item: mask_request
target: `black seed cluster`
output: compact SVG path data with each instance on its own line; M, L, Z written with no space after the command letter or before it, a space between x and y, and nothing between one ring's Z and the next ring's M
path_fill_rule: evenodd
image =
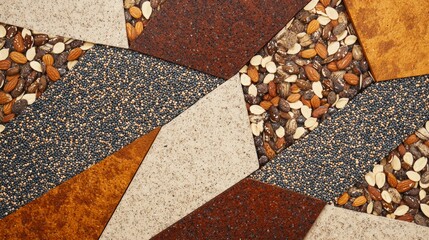
M330 201L356 182L362 181L362 176L393 149L397 146L409 135L424 124L429 117L429 80L427 75L419 77L409 78L388 81L373 84L355 98L343 109L324 122L310 134L284 151L265 166L251 175L251 178L309 195L326 201Z
M94 46L84 57L73 70L60 81L51 87L41 98L10 124L0 137L0 218L8 214L113 153L134 140L159 126L164 125L211 91L224 82L224 80L132 51L102 46Z

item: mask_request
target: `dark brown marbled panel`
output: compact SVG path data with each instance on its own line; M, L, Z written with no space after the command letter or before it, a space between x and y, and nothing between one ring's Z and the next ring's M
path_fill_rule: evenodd
M275 0L271 1L257 0L242 0L230 1L208 0L187 0L183 1L165 1L161 11L153 18L140 36L130 44L132 49L169 61L193 68L225 79L229 79L284 26L310 0Z
M244 179L218 196L154 237L154 239L265 239L303 239L325 205L323 201L300 194L269 185L250 179Z

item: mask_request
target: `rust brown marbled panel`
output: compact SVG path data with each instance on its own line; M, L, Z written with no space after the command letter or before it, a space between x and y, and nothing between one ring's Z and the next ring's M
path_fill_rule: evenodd
M429 14L429 1L425 0L417 0L413 1L405 0L397 0L393 1L389 0L370 1L354 0L344 0L346 6L362 45L375 80L379 81L421 75L429 74L429 29L427 21Z
M152 239L158 239L162 240L171 239L303 239L325 205L323 201L300 194L269 185L250 179L244 179L229 189L157 235Z
M41 197L29 203L0 221L0 239L98 239L137 170L159 131L159 127L144 136L139 138L130 144L78 175L58 186Z
M161 10L149 23L143 32L135 41L131 42L130 47L135 50L169 61L196 69L228 80L285 25L310 0L274 0L270 1L258 0L238 0L234 1L204 0L185 0L183 1L166 1Z

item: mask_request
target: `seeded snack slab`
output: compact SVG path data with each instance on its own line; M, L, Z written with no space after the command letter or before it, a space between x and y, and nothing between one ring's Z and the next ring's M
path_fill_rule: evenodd
M344 0L365 53L375 80L379 81L426 74L429 74L429 28L427 22L429 14L429 1L425 0L417 0L413 1L403 0L390 1L390 0L371 1L351 0Z
M277 187L264 184L260 182L249 179L244 179L218 196L154 237L153 239L249 239L257 237L267 239L303 239L307 232L310 228L325 205L323 201L282 189Z
M71 239L97 239L100 235L115 209L159 131L159 128L138 139L81 173L48 192L48 193L26 205L15 212L0 220L0 239L60 239L64 238Z
M187 0L185 1L166 1L159 12L151 20L143 32L136 40L131 42L130 48L141 52L202 71L226 79L231 77L260 49L309 1L307 0L269 1L255 0L224 1L210 0L206 1L200 0Z
M0 141L0 180L0 216L4 216L87 168L158 126L164 125L223 82L223 80L151 57L127 50L101 46L97 46L86 53L81 62L60 82L52 86L42 97L15 120L10 123L10 127L4 131Z
M333 115L331 119L325 121L304 139L290 147L252 175L251 178L309 195L326 201L330 201L340 194L345 189L361 179L368 170L406 137L423 124L429 116L429 112L425 110L429 108L429 81L428 76L418 77L394 80L371 85L348 104L344 109Z

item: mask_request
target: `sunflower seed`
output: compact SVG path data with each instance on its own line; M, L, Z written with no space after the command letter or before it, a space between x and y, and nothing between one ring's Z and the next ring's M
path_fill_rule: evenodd
M406 205L402 205L398 207L394 212L395 215L397 216L401 216L407 213L409 209L410 208Z
M38 72L42 72L42 67L40 63L36 61L31 61L30 63L30 67L34 70Z
M298 127L296 130L296 131L293 136L294 139L300 139L306 132L305 128L301 127Z
M411 166L413 165L413 161L414 161L413 155L409 152L406 152L403 157L404 162Z
M349 45L353 45L357 40L357 37L354 35L350 35L346 37L344 41L345 44L351 46Z
M365 177L364 177L367 183L372 186L375 186L375 174L371 172L367 172L369 173L365 174Z
M423 213L426 217L429 217L429 205L425 204L420 204L420 208Z
M339 16L337 10L335 10L335 9L331 7L327 7L326 9L325 7L325 11L328 17L333 20L337 20Z
M36 55L36 49L37 48L34 47L30 48L28 51L27 49L26 56L26 57L28 61L32 61Z
M310 11L310 10L314 9L317 4L319 1L320 0L311 0L304 8L304 10Z
M328 55L332 55L336 53L340 47L340 43L338 41L334 41L336 42L333 42L329 44L327 49L328 53Z
M287 51L287 54L293 55L298 53L298 51L299 53L301 49L301 45L299 43L295 43L294 46Z
M380 173L376 173L375 177L376 179L376 183L377 187L381 189L384 185L386 181L386 177L384 173L382 172L378 172Z
M409 179L416 182L420 181L421 177L417 172L411 171L407 171L406 174Z
M394 155L391 162L391 165L394 170L399 171L401 168L401 163L399 158L395 155Z
M266 64L266 68L269 73L276 73L277 69L277 68L276 64L272 61L271 61Z
M142 12L145 19L149 19L151 15L153 10L151 5L150 2L151 1L147 1L143 2L143 3L141 7Z
M251 82L251 78L246 74L241 74L240 79L242 85L245 86L250 86Z
M250 63L251 65L256 66L260 65L262 61L262 56L260 55L255 55L255 56L251 58Z
M9 49L7 48L3 48L5 49L1 49L0 52L0 61L7 59L7 58L9 55Z
M388 203L391 203L392 201L391 195L385 190L383 190L381 194L383 200Z
M62 42L58 42L53 46L52 53L57 54L58 54L62 53L65 49L65 44Z
M414 171L417 172L421 171L427 164L427 162L428 162L426 157L422 157L418 159L417 159L414 164L413 167Z
M253 105L251 106L250 107L250 111L252 114L259 115L263 114L265 111L261 106L257 105Z

